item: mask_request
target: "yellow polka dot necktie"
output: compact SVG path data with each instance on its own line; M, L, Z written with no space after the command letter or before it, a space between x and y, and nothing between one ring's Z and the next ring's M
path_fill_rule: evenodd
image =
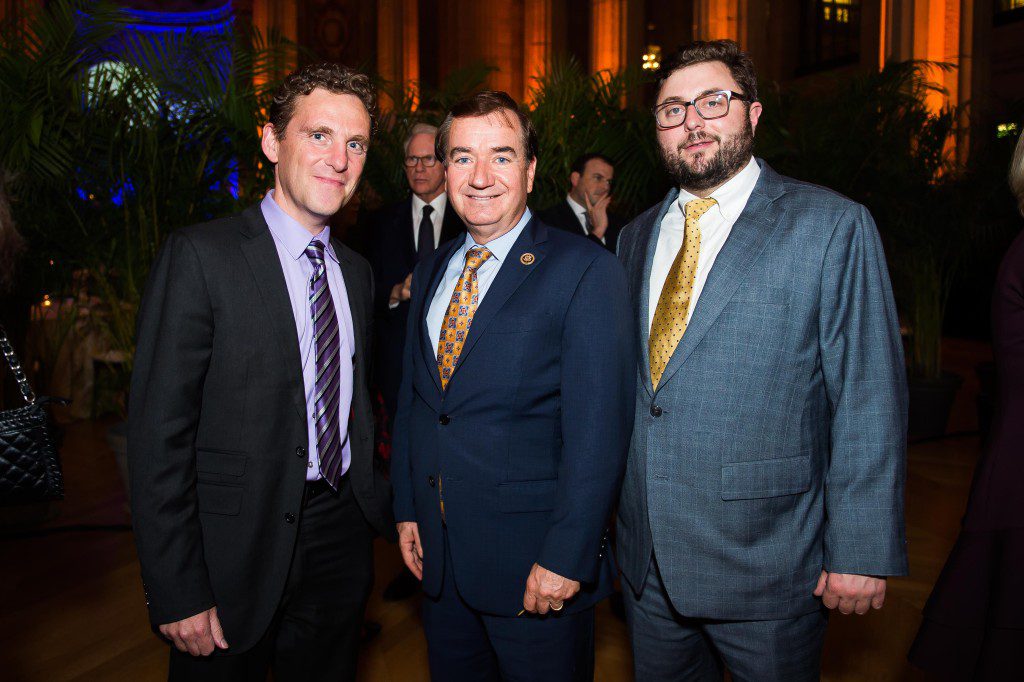
M649 351L652 385L656 389L670 358L686 330L688 313L698 261L701 239L699 218L718 202L714 199L693 199L684 205L685 229L683 242L673 262L666 279L657 304L650 332Z
M479 301L479 292L477 271L492 254L486 247L474 247L467 252L465 266L453 292L439 338L437 354L437 362L442 388L445 389L459 358Z

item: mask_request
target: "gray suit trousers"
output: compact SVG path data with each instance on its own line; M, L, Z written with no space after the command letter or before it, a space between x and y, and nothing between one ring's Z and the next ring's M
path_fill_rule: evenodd
M723 679L723 669L728 669L734 681L781 682L817 681L820 677L820 663L828 615L824 608L799 616L777 620L737 621L687 617L674 609L663 584L656 560L652 557L644 591L639 598L627 585L624 590L628 628L633 650L635 679L646 682L717 681Z

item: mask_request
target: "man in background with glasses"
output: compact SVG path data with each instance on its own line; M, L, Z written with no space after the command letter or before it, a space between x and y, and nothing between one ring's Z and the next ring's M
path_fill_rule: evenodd
M638 681L721 679L725 667L735 680L817 680L828 609L861 614L883 605L887 576L907 574L903 506L907 395L898 320L878 233L867 209L833 192L782 176L753 156L754 134L762 111L752 62L731 40L694 43L664 62L654 114L663 164L677 187L623 230L618 253L629 275L640 352L635 422L617 523L618 557L625 579L626 609Z
M376 380L382 394L390 422L393 418L401 374L402 350L404 342L412 271L418 262L433 253L438 246L464 233L465 225L450 205L445 189L444 166L433 156L437 127L421 123L413 126L405 144L404 168L411 192L409 197L378 212L369 222L372 230L369 258L375 274L376 294Z

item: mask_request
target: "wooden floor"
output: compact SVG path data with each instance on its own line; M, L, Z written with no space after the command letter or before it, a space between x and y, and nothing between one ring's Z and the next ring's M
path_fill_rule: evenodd
M6 681L56 682L66 680L165 680L167 649L149 630L132 535L123 531L53 533L39 537L5 537L0 543L0 677ZM824 680L929 680L905 664L905 655L919 623L921 610L957 533L979 445L977 436L969 435L911 446L908 465L907 512L911 577L891 580L885 609L862 617L833 616L824 651ZM84 421L68 424L64 456L68 498L51 509L43 528L73 524L125 524L128 520L120 476L104 438L107 423ZM385 604L379 592L397 570L400 561L393 546L377 544L377 586L367 616L383 625L382 633L367 645L361 659L360 679L370 682L415 682L427 679L425 646L418 615L418 600ZM600 682L632 680L631 661L624 625L611 614L605 601L598 607L596 679ZM945 366L966 378L950 426L951 433L976 429L974 364L991 356L985 345L955 341L947 343Z

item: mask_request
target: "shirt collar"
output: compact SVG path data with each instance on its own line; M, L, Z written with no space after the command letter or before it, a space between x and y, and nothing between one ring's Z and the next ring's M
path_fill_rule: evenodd
M734 222L742 212L760 175L760 168L753 156L740 171L712 193L709 197L716 200L718 208L724 218ZM679 189L678 206L685 212L684 206L688 201L699 198L683 189Z
M330 226L326 225L320 233L314 237L305 228L289 215L279 206L274 198L274 190L270 188L261 203L261 210L273 236L284 246L286 251L293 259L297 260L305 255L305 250L312 240L316 239L325 245L325 250L336 263L338 259L330 240Z
M504 261L511 249L522 232L533 216L528 207L519 221L514 228L500 237L492 240L482 246L490 251L494 259L500 263ZM467 253L469 249L480 246L475 241L471 233L467 231L463 251Z
M434 210L434 215L443 215L446 207L446 192L443 192L428 203ZM429 205L423 200L418 195L412 194L412 207L415 214L421 214L424 206Z
M566 199L571 209L578 215L586 213L586 208L574 200L571 195L567 194Z

